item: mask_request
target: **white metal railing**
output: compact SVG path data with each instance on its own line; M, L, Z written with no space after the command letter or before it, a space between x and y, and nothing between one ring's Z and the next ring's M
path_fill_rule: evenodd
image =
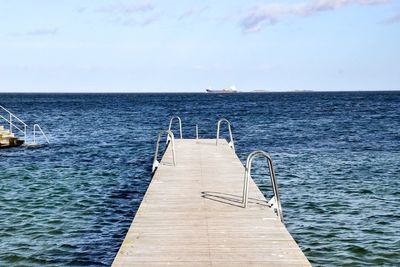
M48 144L50 144L48 137L46 135L41 128L39 124L34 124L33 129L33 144L36 145L36 132L37 132L36 130L37 128L45 139Z
M167 133L167 134L170 138L172 147L173 163L174 166L176 166L176 162L175 145L175 141L174 134L169 130L162 130L158 135L157 139L155 153L152 168L152 172L154 172L156 170L160 163L157 158L158 158L159 147L161 138L163 134Z
M228 144L235 152L234 140L233 139L231 127L231 124L227 119L223 118L219 120L217 124L217 130L216 145L218 145L218 143L220 135L220 125L222 122L226 122L228 126L229 136L230 136L230 140Z
M251 172L252 164L253 160L257 157L263 157L267 159L270 177L274 195L268 203L274 210L281 222L283 222L283 217L278 188L277 184L274 170L272 160L269 154L263 151L258 150L249 154L247 158L245 170L244 181L243 192L242 203L244 208L247 208L249 189L249 184L251 176Z
M11 112L7 109L0 105L0 110L1 110L7 113L7 118L0 114L0 118L1 118L6 121L9 125L9 129L10 133L13 133L13 128L17 129L19 132L23 134L24 141L25 139L26 141L27 131L27 124L16 116L16 115ZM16 121L21 125L18 126L13 122Z
M168 130L171 131L173 130L171 130L172 128L172 124L175 119L177 119L179 123L179 127L180 139L184 138L183 137L182 130L182 122L180 117L178 116L172 116L170 120ZM169 134L167 137L167 143L169 143L170 139Z

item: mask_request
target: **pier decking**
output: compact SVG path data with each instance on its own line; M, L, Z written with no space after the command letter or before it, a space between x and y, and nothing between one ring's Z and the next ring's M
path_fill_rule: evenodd
M113 262L113 266L279 266L310 266L308 260L274 212L267 204L263 195L251 179L250 184L249 202L246 209L241 205L243 186L244 168L237 156L224 139L216 146L215 139L175 139L175 145L177 165L173 166L171 146L167 149L138 210L131 226Z

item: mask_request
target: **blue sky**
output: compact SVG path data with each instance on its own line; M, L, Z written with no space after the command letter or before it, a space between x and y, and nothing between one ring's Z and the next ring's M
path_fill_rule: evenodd
M281 91L298 90L400 90L400 0L316 0L260 1L231 0L209 1L184 0L180 1L152 0L107 1L103 0L0 0L0 92L202 92L207 87L217 88L235 85L242 91L261 90Z

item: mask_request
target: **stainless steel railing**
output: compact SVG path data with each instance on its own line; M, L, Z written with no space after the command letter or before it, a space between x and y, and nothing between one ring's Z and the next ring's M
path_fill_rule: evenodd
M230 140L228 144L235 152L234 140L233 139L231 127L231 124L227 119L223 118L219 120L217 124L217 129L216 144L218 147L218 143L220 135L220 125L222 122L226 122L228 126L228 128Z
M176 165L176 160L175 145L175 141L174 134L169 130L162 130L158 135L157 139L155 153L152 168L152 170L153 174L155 170L156 170L160 163L157 158L158 158L159 147L161 138L163 135L163 134L167 133L167 134L170 138L170 142L169 142L172 146L173 164L175 167Z
M257 157L263 157L267 159L267 160L271 182L272 187L274 195L268 203L274 210L281 222L283 222L283 217L278 188L277 184L274 170L272 160L269 154L261 150L257 150L249 154L247 158L245 170L244 181L243 192L242 203L244 208L246 208L248 203L249 185L251 174L252 164L253 160Z
M33 144L36 145L36 132L37 132L36 130L37 128L45 139L48 144L50 144L48 137L46 135L41 128L39 124L34 124L33 129Z
M9 129L10 133L13 133L13 128L17 129L23 136L24 140L26 140L27 132L27 124L16 116L16 115L11 112L7 109L0 105L0 110L1 110L7 113L7 118L0 114L0 118L6 121L9 125ZM16 121L21 125L18 126L13 122Z
M169 123L169 127L168 130L171 131L173 130L171 130L172 128L172 124L175 119L177 119L179 123L179 127L180 139L184 138L183 137L182 132L182 122L180 117L178 116L172 116Z

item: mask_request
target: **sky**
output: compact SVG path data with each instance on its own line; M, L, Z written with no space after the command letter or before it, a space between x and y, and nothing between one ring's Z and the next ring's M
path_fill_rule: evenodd
M234 85L241 91L263 90L276 91L308 90L323 91L370 90L400 90L400 0L283 0L262 1L240 0L185 0L177 1L169 0L0 0L0 92L204 92L205 88L222 88Z

